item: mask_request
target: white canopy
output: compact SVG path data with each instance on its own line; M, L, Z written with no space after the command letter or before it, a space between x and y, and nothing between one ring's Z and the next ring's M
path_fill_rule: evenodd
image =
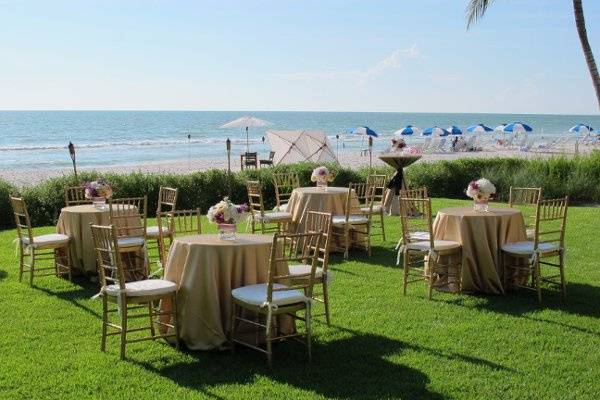
M325 133L321 131L287 130L268 130L266 134L272 151L275 151L274 165L283 164L288 164L307 161L312 162L338 162Z

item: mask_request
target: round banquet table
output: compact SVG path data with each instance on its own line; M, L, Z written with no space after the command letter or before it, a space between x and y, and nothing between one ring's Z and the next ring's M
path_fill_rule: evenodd
M501 264L501 246L506 243L526 240L525 226L523 216L519 210L508 208L490 208L489 212L477 212L470 208L446 208L439 211L433 225L434 240L450 240L458 242L462 245L462 267L461 276L462 290L496 294L504 294L502 265Z
M206 350L219 348L227 342L227 334L230 330L231 290L243 286L267 282L272 235L260 235L238 234L235 241L222 240L216 235L203 234L177 238L173 243L165 267L165 279L176 283L179 289L177 298L180 339L192 350ZM279 318L279 328L285 333L291 333L294 328L291 318ZM278 272L282 274L289 273L287 265L278 265ZM169 301L163 300L162 308L169 311L172 307Z
M399 201L398 197L400 189L406 189L407 187L406 181L403 170L420 159L422 155L405 154L401 152L382 153L378 157L384 162L397 170L388 184L388 187L385 193L383 204L385 212L391 215L399 215Z

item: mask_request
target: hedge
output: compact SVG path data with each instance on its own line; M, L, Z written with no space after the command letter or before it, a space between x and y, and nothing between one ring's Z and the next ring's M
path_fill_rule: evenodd
M422 162L406 168L406 176L412 187L427 186L432 197L465 198L464 191L469 181L481 177L489 178L496 186L501 200L505 200L510 186L544 187L544 196L549 198L569 195L573 203L600 203L600 152L596 151L589 155L569 158L557 157L542 159L500 158L466 158L448 161ZM244 181L251 179L262 181L266 208L273 207L275 202L272 174L276 172L297 172L302 186L310 185L310 176L315 164L303 163L293 165L232 173L229 177L226 171L216 169L188 174L150 174L137 172L128 174L87 172L80 174L80 180L92 180L101 176L113 185L114 197L132 197L147 194L149 216L154 216L159 187L165 185L179 188L178 207L182 209L199 207L204 212L224 196L229 195L235 203L247 201ZM0 179L0 229L14 226L8 195L22 195L28 204L33 225L54 225L64 204L64 188L75 184L73 175L49 179L39 184L19 189ZM370 172L367 167L356 170L330 165L330 169L336 173L334 186L345 186L350 182L363 182ZM377 167L371 172L390 174L394 171L387 167Z

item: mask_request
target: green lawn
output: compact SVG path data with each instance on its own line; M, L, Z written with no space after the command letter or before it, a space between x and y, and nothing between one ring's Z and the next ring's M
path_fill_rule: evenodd
M412 284L406 297L401 296L401 271L396 265L395 241L399 233L399 217L387 217L389 240L383 245L377 238L371 259L356 251L346 263L337 255L332 257L331 268L335 274L331 292L333 327L318 322L315 327L313 363L306 363L304 346L294 342L278 344L274 349L274 371L268 370L263 354L237 347L236 352L179 352L163 342L147 342L128 345L126 362L119 361L117 337L109 338L107 354L99 352L101 302L90 300L98 286L81 278L71 282L53 277L37 278L34 289L17 281L17 264L12 243L15 230L0 232L0 398L15 399L42 398L120 398L124 399L251 398L479 398L483 399L576 398L597 398L600 388L600 248L597 244L600 225L600 208L571 207L567 229L567 301L563 304L557 291L544 290L544 304L539 306L534 292L512 292L505 296L482 296L435 293L432 301L426 300L426 284ZM434 208L469 203L453 200L435 200ZM39 229L39 233L53 231L52 227Z

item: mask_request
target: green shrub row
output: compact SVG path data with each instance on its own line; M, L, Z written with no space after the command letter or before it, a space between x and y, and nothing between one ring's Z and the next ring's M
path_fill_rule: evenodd
M600 203L600 151L589 155L572 158L556 157L548 159L492 158L467 158L455 160L417 163L406 169L406 176L412 187L427 186L432 197L465 198L464 191L469 181L485 176L496 185L500 199L505 201L510 186L533 187L540 186L544 188L544 196L549 198L569 195L574 203ZM86 172L80 175L80 180L92 180L101 176L113 186L114 198L148 195L148 215L153 216L160 186L179 187L178 207L182 209L199 207L204 212L224 196L229 195L235 203L247 201L245 185L246 180L253 179L262 181L266 208L274 207L275 201L274 188L272 184L272 174L278 172L297 172L302 186L311 185L310 177L314 164L303 163L259 170L248 170L229 174L222 170L211 170L182 175L134 173L127 174ZM64 204L64 188L75 184L74 176L64 176L47 180L34 186L19 189L0 179L0 228L13 227L13 218L8 196L12 194L23 196L27 202L34 225L54 225ZM337 173L333 185L346 187L349 182L363 182L370 172L368 168L354 170L331 164L330 169ZM394 170L385 166L371 169L375 173L391 174Z

